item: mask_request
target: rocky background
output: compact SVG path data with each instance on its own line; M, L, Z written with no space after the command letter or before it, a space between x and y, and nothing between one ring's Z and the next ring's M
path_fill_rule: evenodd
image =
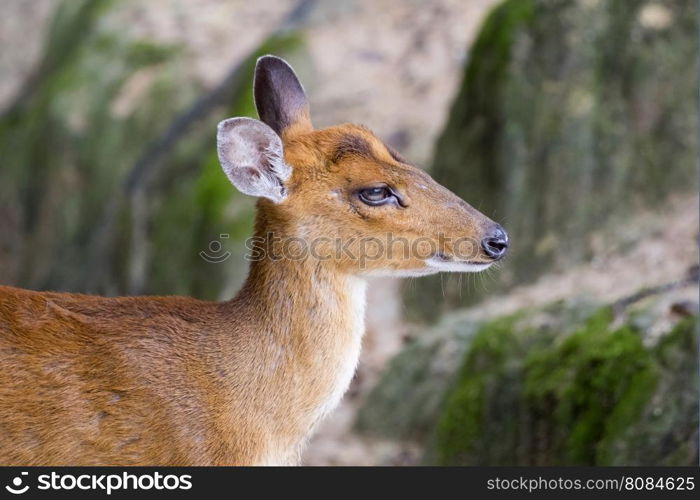
M213 129L220 118L254 114L250 85L255 57L268 52L292 61L310 94L314 122L319 127L346 121L363 123L440 181L510 230L513 253L496 271L478 275L375 281L370 288L367 335L358 373L339 410L317 431L304 458L306 464L696 464L698 451L697 278L698 269L697 124L697 5L690 0L470 0L222 1L1 0L0 33L0 283L26 287L108 294L185 294L206 299L231 298L245 275L243 240L250 234L253 200L234 191L217 165ZM218 265L203 259L200 253L230 256Z

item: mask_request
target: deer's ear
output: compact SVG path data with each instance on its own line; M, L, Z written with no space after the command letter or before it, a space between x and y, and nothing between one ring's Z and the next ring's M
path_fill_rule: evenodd
M288 63L282 59L271 55L260 57L256 65L254 81L254 95L256 107L260 120L267 124L278 134L283 137L285 133L309 131L313 129L309 115L309 105L307 97L301 84L294 71Z
M286 197L287 191L284 185L292 173L291 167L285 163L281 138L267 125L257 120L249 118L232 118L220 122L218 126L217 141L218 157L225 173L234 186L241 192L249 195L266 197L276 203L282 202Z

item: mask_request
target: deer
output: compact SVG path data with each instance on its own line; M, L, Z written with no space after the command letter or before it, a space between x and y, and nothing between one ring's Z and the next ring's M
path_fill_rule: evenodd
M217 128L217 151L224 174L238 191L257 198L253 243L247 278L234 299L215 302L177 296L136 296L112 297L0 287L0 465L155 465L159 466L246 465L299 465L305 444L316 427L339 403L355 374L363 338L367 281L370 276L421 276L443 272L479 272L504 258L510 241L504 229L400 156L363 125L344 124L316 130L312 125L308 97L292 67L283 59L270 55L258 58L253 77L254 102L260 120L241 116L222 121ZM380 248L386 234L397 249Z

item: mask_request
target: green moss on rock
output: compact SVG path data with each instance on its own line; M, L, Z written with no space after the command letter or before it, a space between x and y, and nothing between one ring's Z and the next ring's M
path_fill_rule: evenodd
M438 426L438 436L439 462L448 462L462 455L465 450L471 450L480 456L486 451L481 449L483 444L489 448L493 444L482 439L486 423L489 419L489 403L497 401L489 395L494 392L499 394L503 391L521 390L517 377L513 377L513 365L508 358L514 354L511 350L516 344L513 331L513 318L505 318L488 323L482 327L473 342L456 382L454 391L450 394L448 403ZM507 429L502 428L499 442L506 437L502 434ZM498 401L507 401L502 396ZM499 410L507 411L506 407Z
M447 465L589 465L692 464L697 462L697 360L696 317L682 321L653 348L644 346L641 332L626 324L615 326L609 307L598 311L571 333L501 319L484 325L474 339L452 390L448 395L428 460Z
M428 330L420 332L394 359L368 396L358 415L356 428L364 434L392 439L409 440L424 443L430 439L441 413L446 393L452 387L463 363L464 352L471 352L476 333L483 328L481 323L463 314L456 313L445 317L440 322ZM568 332L570 324L578 325L599 307L587 299L573 299L554 303L533 311L523 312L495 322L492 326L494 330L507 334L506 326L512 324L525 328L545 328L551 330ZM480 336L477 340L477 345L492 350L498 346L499 336Z
M626 326L611 331L610 325L612 318L609 310L605 309L590 319L584 327L567 338L556 348L532 351L527 358L524 368L526 378L524 395L529 406L542 413L551 412L550 435L552 452L548 455L563 463L586 464L596 463L596 448L616 422L628 423L635 420L646 404L656 384L657 374L650 352L643 347L640 333Z
M697 316L693 316L680 321L651 351L655 361L656 386L651 396L641 411L633 411L637 418L630 419L621 414L614 414L608 419L606 433L597 450L597 462L612 465L636 464L641 465L695 465L698 458L698 371L698 334Z

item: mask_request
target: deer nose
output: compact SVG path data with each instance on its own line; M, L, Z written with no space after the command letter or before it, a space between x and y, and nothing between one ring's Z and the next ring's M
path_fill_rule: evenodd
M508 248L508 235L500 225L496 224L489 229L486 235L481 241L481 245L485 253L494 260L499 260L505 256Z

